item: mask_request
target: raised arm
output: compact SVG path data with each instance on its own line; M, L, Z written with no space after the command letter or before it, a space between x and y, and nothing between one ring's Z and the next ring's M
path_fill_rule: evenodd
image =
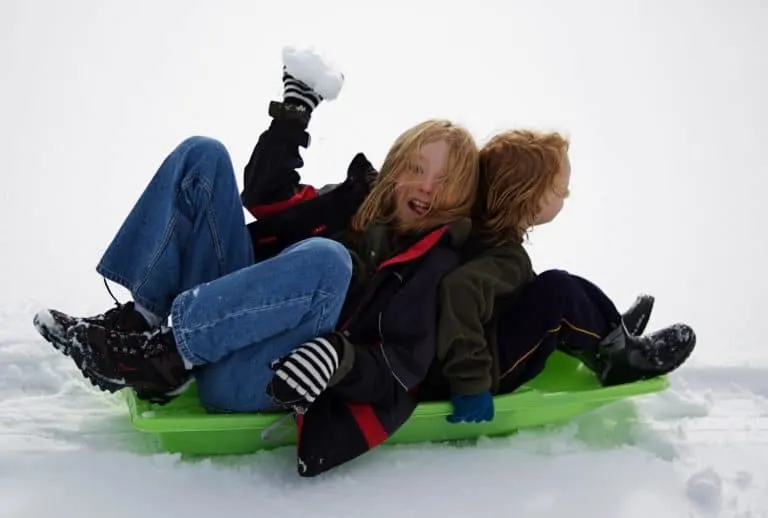
M261 135L244 170L244 188L241 194L241 199L244 206L255 218L259 219L279 211L294 203L313 198L317 194L313 187L301 184L299 170L304 164L300 154L300 148L308 148L310 137L306 130L312 112L285 101L281 103L272 101L269 106L269 114L272 119L270 125Z
M330 236L345 230L351 218L368 192L377 173L362 153L355 156L348 168L346 179L339 183L325 186L320 189L301 183L299 171L304 164L300 151L310 145L311 140L307 128L313 112L324 99L336 99L343 84L343 76L312 51L286 48L283 53L283 79L284 89L282 102L271 102L269 108L270 126L262 133L244 170L244 187L241 197L243 205L257 220L248 225L257 261L273 256L289 245L312 236Z
M309 199L317 195L314 188L300 183L299 169L304 165L299 148L308 148L311 136L306 131L313 112L323 100L332 100L338 97L344 82L343 74L336 70L318 54L309 49L298 50L287 46L283 51L283 102L270 102L269 114L272 119L269 128L262 133L244 170L244 187L241 197L244 206L258 219L282 210L291 204Z

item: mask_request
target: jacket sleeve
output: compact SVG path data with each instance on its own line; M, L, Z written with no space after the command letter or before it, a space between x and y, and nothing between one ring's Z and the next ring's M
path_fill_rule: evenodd
M271 257L292 244L310 237L328 237L345 243L336 237L346 233L352 218L367 195L377 173L364 154L360 153L353 158L348 168L347 177L342 183L321 189L319 195L303 200L290 199L284 202L273 203L266 208L271 209L278 208L247 225L252 242L256 261ZM261 205L256 211L265 208Z
M523 249L501 247L490 250L467 262L444 278L440 292L440 311L438 327L437 359L453 394L475 394L492 389L493 379L492 373L494 357L488 343L485 333L486 326L494 314L497 298L511 293L530 278L530 263L527 255Z
M299 147L308 148L311 139L306 131L310 116L287 105L272 101L269 107L269 114L272 118L270 125L261 135L244 170L244 187L240 197L243 205L255 218L259 219L276 213L295 203L313 198L317 194L313 187L301 184L298 171L304 164L299 151Z

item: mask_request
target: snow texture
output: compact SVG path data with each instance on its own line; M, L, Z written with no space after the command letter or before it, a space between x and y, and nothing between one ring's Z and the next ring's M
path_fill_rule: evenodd
M290 447L246 456L185 459L162 451L153 437L132 430L122 398L103 394L81 380L71 362L38 338L27 321L31 306L0 316L0 516L11 518L46 516L85 518L167 514L190 517L256 512L260 515L283 515L289 505L290 516L357 517L363 505L369 518L469 515L512 506L516 516L627 518L706 516L768 517L768 393L764 381L768 373L761 369L688 367L674 376L672 388L665 393L624 401L583 416L568 425L541 431L526 431L508 438L482 439L472 444L387 446L319 478L308 480L296 476L294 451Z

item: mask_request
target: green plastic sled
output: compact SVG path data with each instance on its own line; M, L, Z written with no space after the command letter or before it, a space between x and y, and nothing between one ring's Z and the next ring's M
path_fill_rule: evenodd
M495 418L492 422L473 424L450 424L445 419L452 409L449 402L432 402L419 404L412 417L386 442L392 444L450 441L476 438L482 436L504 436L521 429L565 422L581 414L620 399L660 391L669 387L666 376L613 387L601 387L592 373L571 357L557 352L549 358L545 371L515 392L495 397ZM154 405L137 399L133 391L126 391L133 427L139 431L157 434L162 447L168 452L203 455L244 454L296 443L295 428L290 420L279 423L263 438L262 433L282 417L285 413L208 414L200 404L194 384L184 394L165 406ZM289 433L276 433L285 425Z

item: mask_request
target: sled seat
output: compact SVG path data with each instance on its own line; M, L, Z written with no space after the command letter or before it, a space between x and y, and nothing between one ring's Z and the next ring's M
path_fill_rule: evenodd
M450 402L426 402L419 405L409 420L386 443L391 444L450 441L472 439L483 436L504 436L521 429L566 422L579 415L618 400L661 391L668 387L667 376L611 387L601 387L594 375L578 361L560 352L555 352L549 359L542 373L514 393L495 396L495 417L492 422L451 424L444 418L452 412ZM169 452L202 455L245 454L296 443L295 427L291 419L280 419L287 415L283 412L260 413L220 414L208 413L200 403L194 383L184 394L164 406L152 404L138 399L132 390L124 390L133 427L142 432L156 434L163 449Z

